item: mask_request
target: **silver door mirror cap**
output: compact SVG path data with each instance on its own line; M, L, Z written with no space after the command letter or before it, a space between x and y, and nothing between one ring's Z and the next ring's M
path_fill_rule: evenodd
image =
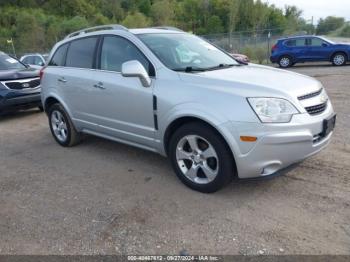
M144 67L139 61L135 60L130 60L132 61L128 61L122 64L122 75L125 77L138 77L144 87L150 87L151 85L151 79L146 71Z

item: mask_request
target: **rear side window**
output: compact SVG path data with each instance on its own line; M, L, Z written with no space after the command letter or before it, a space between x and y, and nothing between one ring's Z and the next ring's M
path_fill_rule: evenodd
M64 66L65 61L65 57L68 45L69 44L64 44L57 49L50 62L49 61L49 66Z
M289 47L301 47L305 46L305 39L303 38L299 38L301 39L295 39L287 40L284 44Z
M150 72L150 68L151 66L149 62L143 54L134 44L127 40L121 37L113 36L106 36L104 38L101 53L101 59L100 66L102 70L121 72L121 68L123 63L131 60L136 60L140 62L145 68L147 72Z
M72 41L68 49L66 61L66 66L68 67L87 68L91 68L93 67L94 55L95 48L97 40L97 38L93 37L88 37L90 38L85 38L77 40Z

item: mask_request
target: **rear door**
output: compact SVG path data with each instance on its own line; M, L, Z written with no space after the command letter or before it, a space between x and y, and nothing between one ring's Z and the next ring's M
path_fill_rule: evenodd
M61 85L61 96L63 93L63 99L71 111L72 117L75 121L79 121L80 126L94 126L95 120L91 113L91 102L94 98L92 93L94 84L96 83L95 60L97 45L100 38L96 36L91 37L80 38L69 43L68 49L66 54L65 67L61 68L57 77L58 84Z
M293 57L296 62L299 61L304 61L309 59L309 57L307 53L308 50L306 44L306 39L304 38L295 38L293 39L292 39L285 41L284 45L287 47L287 52Z

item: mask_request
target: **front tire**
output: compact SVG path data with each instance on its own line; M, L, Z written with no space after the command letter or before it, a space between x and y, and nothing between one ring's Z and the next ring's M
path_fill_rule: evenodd
M231 181L235 174L235 169L234 160L231 151L222 137L214 130L209 126L199 122L192 122L184 125L174 132L170 140L169 149L169 156L175 172L179 179L187 186L194 190L205 193L213 193L225 186Z
M69 116L63 107L59 104L55 104L50 107L48 112L49 120L49 124L51 132L57 143L65 147L70 147L75 145L80 142L80 134L76 130Z
M343 53L337 53L333 55L332 60L332 64L335 66L341 66L345 65L347 60L347 56Z
M287 56L282 56L281 58L280 56L278 63L281 68L288 68L294 65L293 64L291 57Z

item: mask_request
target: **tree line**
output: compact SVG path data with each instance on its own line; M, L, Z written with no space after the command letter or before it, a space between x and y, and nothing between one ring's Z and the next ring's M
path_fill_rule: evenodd
M312 33L316 31L324 33L328 30L344 26L345 20L327 19L320 21L319 27L315 28L312 24L301 17L302 11L294 6L287 6L282 9L259 0L0 0L0 49L4 44L5 39L13 38L18 52L30 52L50 50L53 45L69 33L90 26L112 23L119 23L131 28L139 27L169 25L178 27L182 29L199 35L240 32L251 32L260 31L267 28L273 28L275 34L289 34L301 31ZM346 28L345 32L350 31Z

